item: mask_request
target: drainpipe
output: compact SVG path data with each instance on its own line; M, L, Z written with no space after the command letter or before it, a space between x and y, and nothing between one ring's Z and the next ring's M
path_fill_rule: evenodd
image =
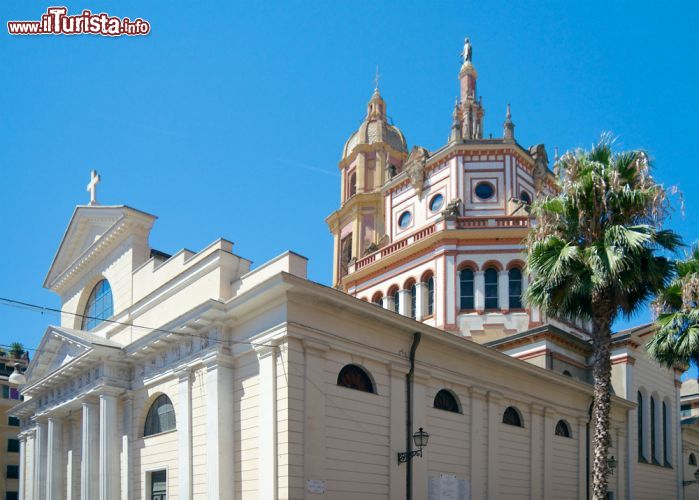
M421 332L415 332L414 335L409 357L410 365L410 369L406 377L406 446L408 454L412 451L413 441L412 443L413 409L412 399L413 393L413 383L416 351L421 338ZM406 500L412 500L412 460L408 460L406 464Z

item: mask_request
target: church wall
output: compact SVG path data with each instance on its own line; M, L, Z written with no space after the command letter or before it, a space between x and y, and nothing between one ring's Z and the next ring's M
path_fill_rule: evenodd
M645 421L645 447L647 457L650 461L650 396L653 395L656 403L657 427L656 440L658 444L659 456L662 461L663 454L660 410L664 395L673 395L671 402L668 406L668 419L675 423L679 417L674 396L675 392L674 377L673 373L647 358L640 347L633 369L633 392L627 396L629 400L636 401L636 394L639 389L644 393ZM675 498L668 493L676 491L677 487L677 445L676 426L672 425L668 440L672 443L671 468L662 466L642 463L638 461L638 448L637 439L633 440L632 450L629 457L633 470L633 498L640 499L652 499ZM630 436L638 436L637 425L637 413L634 409L630 414Z
M164 393L170 398L175 409L176 427L183 425L178 412L179 404L178 380L174 377L167 380L133 391L133 402L134 416L132 434L134 436L132 448L133 469L134 473L132 478L134 499L145 499L147 491L146 480L146 472L154 470L167 469L167 488L168 498L175 500L178 496L178 430L171 431L147 437L143 437L146 416L151 404L159 394Z
M344 352L333 350L328 355L324 384L326 424L326 457L327 493L336 499L383 499L388 495L389 473L389 437L390 433L389 390L388 372L385 365ZM357 364L366 369L373 378L376 388L376 395L337 386L337 376L342 367L350 363Z
M530 452L532 444L530 434L533 420L526 410L526 404L520 401L507 400L507 402L499 406L496 420L498 449L497 470L496 475L498 499L521 499L529 497L531 476ZM521 413L524 419L523 428L502 423L502 414L509 405L515 406ZM552 432L548 429L544 430Z
M467 388L432 379L426 392L427 397L425 402L426 414L426 429L429 429L430 438L428 448L425 452L425 458L428 462L427 472L429 477L437 477L441 474L450 474L461 480L470 480L471 474L471 431L471 419L470 396ZM434 396L442 389L446 389L453 393L458 401L461 413L456 413L434 408Z
M576 498L578 485L578 474L579 466L585 466L579 463L578 445L579 447L578 434L579 430L575 424L576 419L559 416L558 418L564 418L570 425L572 432L571 438L555 435L555 429L546 429L545 431L553 434L552 441L552 462L551 485L552 499L559 500L566 500ZM555 419L554 424L559 420Z

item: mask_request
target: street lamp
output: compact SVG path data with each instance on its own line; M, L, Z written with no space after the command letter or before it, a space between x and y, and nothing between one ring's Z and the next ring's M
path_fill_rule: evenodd
M607 459L607 465L612 474L614 474L613 473L617 466L617 461L614 456L611 456L611 457Z
M693 484L699 483L699 469L697 469L694 474L695 480L685 481L683 481L683 486L687 486Z
M413 451L407 452L398 452L398 460L399 464L411 460L414 456L418 456L422 457L422 449L427 446L429 438L429 434L420 427L418 431L413 434L413 440L415 445L418 449Z
M24 374L20 370L20 364L15 362L13 373L8 377L8 382L13 385L23 385L27 383L26 378Z

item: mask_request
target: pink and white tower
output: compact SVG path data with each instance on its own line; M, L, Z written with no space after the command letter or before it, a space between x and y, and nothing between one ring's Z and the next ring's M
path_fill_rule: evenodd
M471 43L466 39L462 55L463 63L459 71L460 97L455 106L448 143L433 152L416 145L408 152L402 133L387 122L384 102L377 89L370 100L366 120L347 142L339 165L342 175L341 207L326 219L334 238L334 285L352 295L439 328L483 342L492 341L542 325L543 321L538 311L527 308L521 298L528 281L523 265L523 242L531 223L527 207L535 197L553 188L553 177L543 145L524 148L516 142L509 104L505 118L502 137L484 139L484 108L477 90L477 71L473 64Z

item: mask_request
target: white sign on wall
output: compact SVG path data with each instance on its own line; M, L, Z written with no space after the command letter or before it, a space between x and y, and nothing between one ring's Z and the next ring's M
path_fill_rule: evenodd
M428 490L429 500L470 500L470 483L466 480L460 480L453 475L445 474L441 474L438 476L429 476Z

